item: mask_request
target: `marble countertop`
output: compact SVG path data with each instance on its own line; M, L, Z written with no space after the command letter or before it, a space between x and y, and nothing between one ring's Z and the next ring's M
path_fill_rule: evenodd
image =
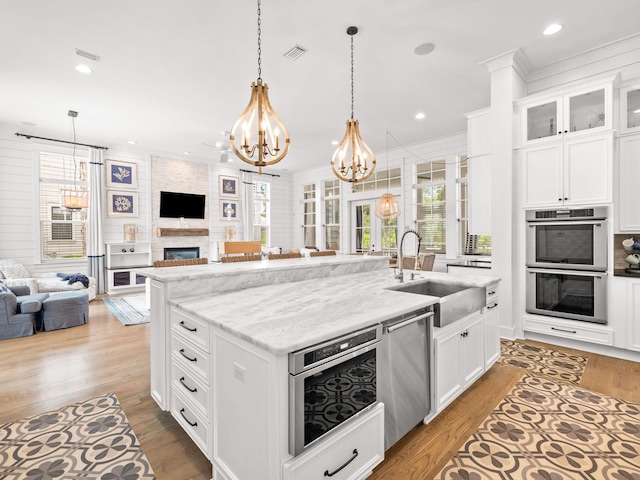
M379 323L394 316L412 311L436 303L439 298L396 291L387 288L399 284L390 268L366 273L359 273L251 288L235 292L215 294L169 301L176 307L275 354L284 354ZM416 281L431 279L447 283L483 287L499 281L498 277L458 276L436 272L417 272Z
M312 257L304 257L300 258L256 261L223 263L212 263L200 265L194 265L158 268L152 267L135 269L136 273L161 282L170 282L190 279L207 278L252 272L271 271L290 271L298 269L305 269L310 266L327 265L344 265L367 262L387 263L387 257L342 255L334 256Z

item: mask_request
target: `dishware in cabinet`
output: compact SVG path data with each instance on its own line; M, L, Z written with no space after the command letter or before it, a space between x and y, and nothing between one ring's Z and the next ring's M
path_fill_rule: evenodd
M561 91L552 96L532 95L517 102L520 119L520 144L524 146L548 141L556 139L565 139L612 129L612 103L613 79L597 85L586 86L581 88Z
M521 150L523 189L523 204L525 208L599 204L610 203L612 198L612 168L613 146L612 132L596 135L529 147Z

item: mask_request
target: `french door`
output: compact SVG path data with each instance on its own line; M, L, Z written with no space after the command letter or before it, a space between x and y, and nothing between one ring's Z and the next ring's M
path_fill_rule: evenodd
M376 205L379 199L373 199L354 201L350 202L350 238L351 253L361 253L373 251L382 251L389 254L397 252L397 219L385 220L381 220L375 216L375 211Z

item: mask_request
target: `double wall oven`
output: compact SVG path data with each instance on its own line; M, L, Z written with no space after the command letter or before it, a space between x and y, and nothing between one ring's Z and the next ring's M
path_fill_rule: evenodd
M526 311L531 313L602 324L606 324L607 244L607 207L594 207L594 208L535 211L526 211L527 226L526 231Z

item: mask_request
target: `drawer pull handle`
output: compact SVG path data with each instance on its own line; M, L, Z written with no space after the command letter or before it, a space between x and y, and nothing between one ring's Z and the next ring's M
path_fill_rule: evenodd
M498 305L498 303L496 303L491 306L486 307L489 309L491 309L496 308Z
M197 388L192 388L187 385L184 377L181 377L179 381L189 392L193 393L197 392Z
M194 357L192 358L185 354L185 353L184 349L180 349L179 352L183 357L192 362L196 362L197 361L197 357Z
M567 333L576 334L577 332L578 331L568 330L562 329L554 327L551 327L552 330L554 330Z
M352 462L358 456L358 452L355 448L352 453L352 457L348 460L341 466L337 469L330 473L327 469L324 473L324 476L329 477L333 476L339 472Z
M493 291L491 291L486 294L490 295L493 295L497 292Z
M183 327L185 329L191 332L195 332L197 331L197 327L191 328L185 325L184 321L180 321L179 325Z
M196 422L192 422L184 415L185 410L183 407L180 411L180 413L183 418L189 425L193 427L197 427L197 420Z

